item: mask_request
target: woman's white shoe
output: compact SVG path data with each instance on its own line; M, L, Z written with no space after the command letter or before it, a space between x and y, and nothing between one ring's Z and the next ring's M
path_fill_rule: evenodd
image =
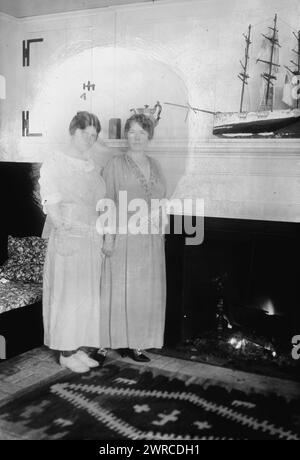
M66 357L62 355L60 355L60 357L59 361L61 366L69 369L74 372L79 373L85 373L89 371L90 367L85 364L81 361L73 354L73 355Z
M79 361L85 365L87 365L89 368L98 367L99 365L98 361L95 360L89 357L87 353L86 353L82 350L78 350L76 354L74 355Z

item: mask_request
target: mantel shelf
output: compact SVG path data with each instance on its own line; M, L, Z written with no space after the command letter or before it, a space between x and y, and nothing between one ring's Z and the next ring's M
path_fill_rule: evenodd
M166 152L175 156L180 155L184 153L197 156L219 156L258 157L273 156L286 158L288 156L298 156L300 160L300 139L222 139L208 139L204 140L190 139L164 139L153 140L149 145L149 153L157 154ZM110 139L105 139L104 142L108 147L126 149L127 143L125 139L116 140Z

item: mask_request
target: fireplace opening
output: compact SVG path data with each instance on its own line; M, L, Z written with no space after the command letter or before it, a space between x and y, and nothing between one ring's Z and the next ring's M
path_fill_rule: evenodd
M200 246L185 246L185 235L166 234L167 279L168 283L165 340L166 347L189 348L190 354L199 355L205 360L212 354L216 363L242 359L249 364L251 360L257 363L268 363L272 366L292 369L299 373L299 363L292 359L292 338L300 334L299 245L299 224L231 219L206 218L204 241ZM172 216L170 228L174 228L174 219L181 218Z

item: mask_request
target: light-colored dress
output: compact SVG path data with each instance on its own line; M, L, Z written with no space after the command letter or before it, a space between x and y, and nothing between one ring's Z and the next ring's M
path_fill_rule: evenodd
M165 320L166 288L164 234L120 234L116 233L115 248L112 257L105 257L102 270L101 289L102 320L100 321L101 335L107 348L162 348L163 342ZM113 158L106 166L103 173L107 190L107 197L113 200L119 207L119 191L127 191L128 204L133 199L144 199L148 204L152 198L163 199L166 193L165 181L159 165L153 158L148 157L150 162L150 178L148 182L140 169L130 156L126 154L122 154ZM130 219L130 211L127 215Z
M61 350L76 350L79 346L101 347L100 330L100 298L99 287L101 271L101 251L103 238L96 230L96 222L98 215L96 209L97 202L105 196L105 184L93 161L74 158L62 153L56 153L43 163L40 174L40 189L43 205L59 203L64 216L71 224L71 230L57 230L51 227L44 269L43 296L44 343L52 349Z

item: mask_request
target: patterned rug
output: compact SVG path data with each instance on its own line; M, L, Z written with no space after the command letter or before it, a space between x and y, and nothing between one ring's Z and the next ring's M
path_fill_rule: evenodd
M160 370L114 362L101 369L94 370L84 375L72 375L38 388L31 388L25 393L0 407L0 429L18 438L32 439L97 440L129 439L158 440L246 439L300 440L300 401L288 402L282 398L253 394L249 395L237 390L229 391L218 386L202 387L195 378L183 376L175 377Z

